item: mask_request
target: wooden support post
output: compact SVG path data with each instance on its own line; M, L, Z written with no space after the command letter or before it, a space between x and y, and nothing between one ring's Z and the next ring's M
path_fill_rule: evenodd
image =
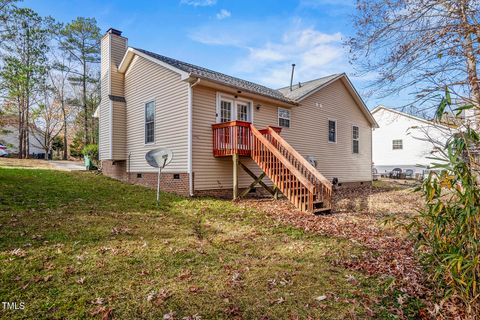
M236 200L238 196L238 162L239 164L238 158L239 158L238 154L234 154L232 155L233 165L233 200Z

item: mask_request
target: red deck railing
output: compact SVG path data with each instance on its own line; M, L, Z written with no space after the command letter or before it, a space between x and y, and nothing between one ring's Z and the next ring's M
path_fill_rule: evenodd
M243 156L249 156L251 151L252 139L251 135L250 122L240 121L231 121L222 123L214 124L212 125L213 135L213 153L215 157L229 156L236 154Z
M239 121L232 121L215 124L212 125L213 135L213 153L215 157L232 156L230 155L237 154L243 156L250 156L252 148L252 134L250 126L251 122ZM281 128L277 127L271 127L278 135L281 131ZM267 134L269 129L258 130L263 134Z

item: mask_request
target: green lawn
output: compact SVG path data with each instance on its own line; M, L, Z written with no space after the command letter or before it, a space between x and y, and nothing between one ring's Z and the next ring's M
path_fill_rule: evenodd
M0 302L24 302L25 310L10 311L0 310L0 318L70 318L161 319L171 311L176 319L297 319L320 319L369 318L377 307L374 301L380 301L382 282L340 267L334 262L358 253L362 249L345 240L324 237L281 225L263 213L229 201L202 198L193 200L163 193L160 209L155 206L155 191L141 187L128 185L88 172L71 173L55 171L0 167Z

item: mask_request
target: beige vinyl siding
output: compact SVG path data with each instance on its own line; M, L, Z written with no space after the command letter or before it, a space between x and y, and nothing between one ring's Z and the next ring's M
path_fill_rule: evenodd
M233 184L232 175L233 166L232 161L232 157L224 157L214 158L213 153L212 130L211 125L216 123L216 90L199 85L193 88L192 98L193 116L193 130L192 134L193 142L193 158L194 186L195 190L222 189L231 189ZM277 108L254 100L252 108L254 125L258 128L265 128L269 125L277 126L276 119ZM240 161L252 170L258 176L261 172L260 168L249 157L240 157ZM253 181L251 177L245 173L243 169L239 168L239 185L241 188L246 187ZM264 181L271 185L269 180L265 177ZM260 110L256 110L256 105L260 105Z
M126 113L127 121L127 149L131 154L130 168L131 172L151 172L156 171L145 162L145 154L150 150L160 147L168 147L174 152L173 160L163 172L187 172L188 130L188 83L180 79L180 75L170 70L141 57L135 56L125 75L125 96L127 103ZM144 111L145 103L150 101L155 101L155 142L151 144L145 144L145 115Z
M317 170L330 180L336 176L342 182L371 181L372 134L371 125L341 80L338 80L301 101L300 106L294 107L291 116L291 129L283 131L282 136L299 152L304 156L314 156L318 162ZM329 119L337 121L337 142L333 143L328 143L328 123ZM352 125L358 126L360 135L359 146L359 154L353 154Z
M110 158L110 102L108 98L110 76L109 78L109 38L108 40L109 35L107 34L102 38L101 45L101 99L99 107L99 157L101 160Z
M117 96L124 96L124 75L118 72L117 69L127 49L127 43L126 38L121 37L117 36L112 36L111 41L111 59L110 63L111 69L111 87L110 94Z
M342 182L365 181L371 181L371 126L367 119L351 96L344 84L339 80L326 87L302 101L300 105L290 108L291 128L282 128L281 135L299 152L304 156L314 156L318 162L317 169L330 180L335 176ZM217 90L198 85L193 88L193 158L194 184L195 190L200 190L232 188L232 157L214 158L212 152L212 132L211 125L216 122L216 98ZM259 130L269 126L278 126L278 110L277 106L253 100L253 123ZM360 154L353 154L352 143L352 125L358 126L360 130ZM337 144L328 143L328 119L333 119L337 121ZM246 187L253 181L243 170L239 168L239 187ZM258 175L261 171L255 163L248 157L240 157L240 161L244 163ZM256 109L259 104L261 109Z
M125 103L121 102L112 102L112 127L113 131L112 138L112 158L116 160L125 160L127 155L126 148L126 110Z

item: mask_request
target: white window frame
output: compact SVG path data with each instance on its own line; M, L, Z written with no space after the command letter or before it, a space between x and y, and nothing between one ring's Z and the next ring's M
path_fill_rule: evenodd
M284 128L291 128L291 111L290 109L278 107L277 110L277 123L279 127ZM288 120L289 122L289 126L281 126L280 123L280 119ZM288 118L282 117L280 117L280 111L287 111L289 116Z
M328 143L333 144L337 144L338 138L338 127L337 120L335 119L328 119L327 126L327 137ZM335 141L330 141L330 122L334 122L335 124Z
M220 110L221 112L221 101L227 101L232 102L232 111L231 109L232 119L229 121L237 121L237 104L247 104L249 109L249 118L250 118L247 122L253 123L254 118L254 114L253 101L245 98L233 96L233 95L217 92L216 99L216 123L220 123L221 117Z
M352 126L352 153L355 154L360 154L360 127L358 125L354 124ZM357 141L358 143L358 152L354 152L354 141ZM358 137L356 139L354 136L354 128L357 128L358 133Z
M153 100L149 100L145 102L144 103L144 145L151 145L156 143L155 135L156 131L156 103L154 99ZM154 114L153 117L153 125L154 129L153 140L152 142L146 142L147 132L146 124L147 126L146 117L146 108L148 103L153 103Z
M403 150L404 145L403 144L403 139L392 139L392 150L395 151L399 150ZM394 148L394 142L396 141L400 141L401 143L401 148Z

